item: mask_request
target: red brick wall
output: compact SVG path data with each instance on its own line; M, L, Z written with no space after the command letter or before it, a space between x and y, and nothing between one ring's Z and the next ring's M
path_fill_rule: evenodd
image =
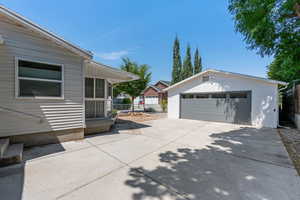
M144 96L158 96L158 92L154 89L151 87L150 87L144 91Z

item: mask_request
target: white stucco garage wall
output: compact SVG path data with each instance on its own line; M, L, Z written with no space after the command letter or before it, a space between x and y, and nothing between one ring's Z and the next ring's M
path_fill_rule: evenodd
M215 73L209 72L210 80L206 82L202 82L202 76L199 76L176 87L168 89L168 117L178 119L180 116L180 94L188 93L209 92L215 92L238 91L252 91L251 100L252 98L251 111L252 109L251 115L252 125L259 127L269 127L276 128L278 119L278 106L277 102L278 97L277 84L264 81L247 78L243 78L221 73ZM206 73L205 76L209 74Z

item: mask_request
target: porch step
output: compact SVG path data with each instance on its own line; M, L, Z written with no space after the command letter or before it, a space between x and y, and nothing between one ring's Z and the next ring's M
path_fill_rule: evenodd
M7 149L7 148L9 145L9 139L7 138L2 138L4 139L0 139L0 160L1 158L4 154Z
M0 166L5 166L7 165L20 163L22 160L23 148L23 144L12 144L11 146L10 144L4 153L4 154L0 159Z
M86 122L85 135L95 134L98 133L109 131L113 124L114 124L114 120L110 119L96 119L94 120L87 120Z

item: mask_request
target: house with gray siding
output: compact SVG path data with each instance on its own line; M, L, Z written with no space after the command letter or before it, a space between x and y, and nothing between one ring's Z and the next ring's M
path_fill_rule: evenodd
M83 138L85 129L90 119L94 122L90 124L95 128L99 123L110 122L109 115L111 111L112 91L112 84L127 81L136 80L138 77L132 74L93 61L93 56L91 52L83 49L44 29L34 23L14 12L4 7L0 6L0 138L9 138L11 143L23 143L28 146L32 145L71 140Z

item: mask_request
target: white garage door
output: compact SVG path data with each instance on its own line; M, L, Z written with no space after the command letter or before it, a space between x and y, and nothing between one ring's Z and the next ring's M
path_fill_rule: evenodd
M158 104L159 103L158 98L157 96L146 96L145 99L145 104Z

